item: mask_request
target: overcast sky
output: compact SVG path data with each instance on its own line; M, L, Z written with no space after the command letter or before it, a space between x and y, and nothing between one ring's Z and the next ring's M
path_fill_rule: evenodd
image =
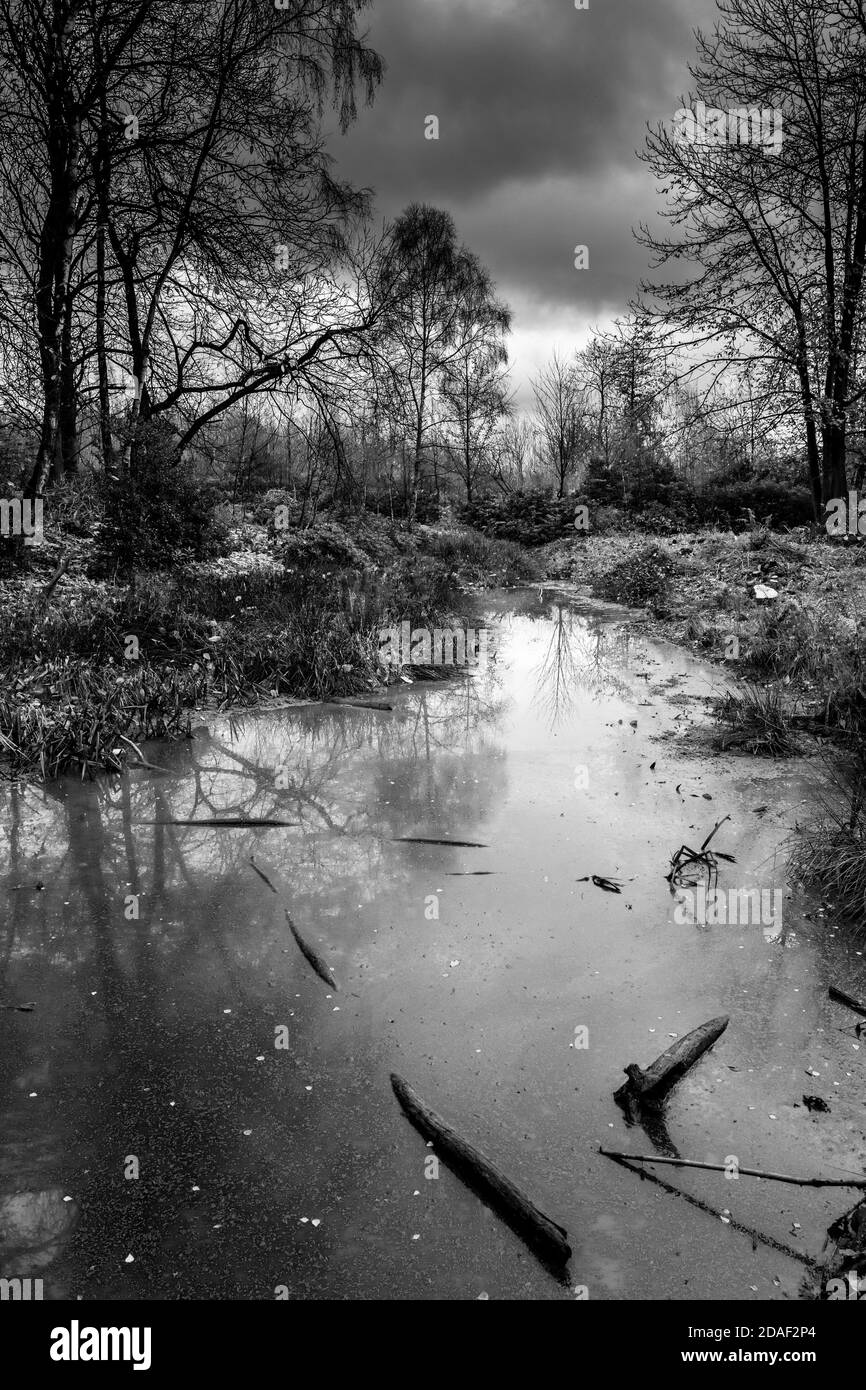
M649 171L634 156L643 143L646 123L671 119L689 85L687 64L694 55L693 27L711 27L715 0L589 0L588 10L575 10L573 0L375 0L367 21L371 42L388 66L374 107L360 109L358 122L345 138L335 134L330 143L341 173L375 190L378 216L392 217L412 201L428 202L452 211L461 238L492 271L500 294L513 309L512 368L521 404L529 404L528 380L555 347L565 352L584 343L589 327L606 324L624 310L649 265L630 228L653 218L661 203ZM439 142L425 140L425 118L433 114L441 121ZM588 245L590 270L574 270L574 247Z

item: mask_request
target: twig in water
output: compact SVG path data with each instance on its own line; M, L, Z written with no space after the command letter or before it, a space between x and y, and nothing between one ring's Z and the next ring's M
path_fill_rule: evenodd
M718 1219L723 1217L733 1230L751 1237L754 1250L755 1242L759 1242L802 1263L812 1269L820 1268L819 1262L783 1243L759 1231L740 1222L725 1212L720 1211L701 1199L672 1185L653 1173L647 1172L631 1165L631 1156L620 1158L601 1149L600 1152L613 1159L642 1180L656 1185L669 1194L677 1196L696 1208Z
M700 852L704 853L717 832L724 823L730 819L730 814L728 814L718 822L700 847Z
M843 1187L866 1188L866 1178L856 1180L802 1178L759 1170L738 1165L736 1170L740 1176L749 1176L799 1186L824 1187ZM698 1169L726 1173L728 1169L727 1165L709 1163L679 1158L672 1158L655 1155L640 1155L611 1151L599 1146L599 1152L605 1156L618 1160L627 1160L634 1163L643 1162L671 1166Z
M621 893L622 885L620 881L593 874L585 876L575 881L584 882L591 881L597 887L611 893L617 894Z

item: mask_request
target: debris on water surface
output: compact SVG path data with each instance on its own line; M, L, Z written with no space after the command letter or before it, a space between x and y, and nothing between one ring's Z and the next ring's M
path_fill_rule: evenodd
M597 887L603 890L611 893L620 894L622 889L622 885L620 881L593 874L585 876L574 881L585 882L591 881Z
M829 1225L822 1258L817 1290L812 1286L805 1287L802 1294L826 1300L866 1301L866 1198Z
M734 856L720 851L710 851L708 846L722 825L731 818L729 814L718 821L697 852L684 843L671 858L669 873L665 876L672 893L679 887L698 887L698 879L684 876L696 866L706 878L708 886L714 886L718 879L718 861L722 860L732 863L736 862Z
M819 1096L803 1094L803 1102L810 1112L830 1113L830 1108L826 1102Z

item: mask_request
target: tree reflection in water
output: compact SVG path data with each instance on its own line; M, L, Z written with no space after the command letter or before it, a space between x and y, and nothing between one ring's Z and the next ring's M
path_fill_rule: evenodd
M302 1258L297 1230L285 1228L286 1190L314 1182L294 1139L301 1127L316 1133L315 1154L331 1152L346 1202L373 1200L360 1190L370 1178L353 1135L372 1133L378 1114L369 1086L371 1044L365 1004L356 991L340 996L338 1014L310 973L285 931L281 908L248 869L251 854L267 865L311 941L325 940L339 978L365 978L378 925L404 915L418 850L392 844L393 837L482 822L503 797L505 769L492 726L500 707L495 672L416 690L403 712L318 708L236 718L222 732L158 751L165 773L137 772L121 779L0 787L0 815L8 833L0 850L0 889L7 905L2 932L3 1001L35 1000L34 1013L0 1015L7 1037L0 1062L6 1096L0 1152L0 1193L26 1198L64 1183L84 1215L72 1240L51 1244L46 1297L73 1288L113 1297L145 1296L269 1297L258 1285L262 1249L277 1244L282 1281ZM296 830L216 830L170 824L214 815L296 820ZM274 1027L291 1025L291 1052L274 1065ZM141 1180L125 1181L123 1164L131 1154L141 1162ZM323 1078L311 1095L299 1082Z
M585 691L597 698L611 695L628 696L628 686L619 673L628 666L629 638L626 629L583 616L565 603L553 602L545 616L551 625L550 639L541 664L536 673L536 704L552 729L559 726L573 713L577 695Z

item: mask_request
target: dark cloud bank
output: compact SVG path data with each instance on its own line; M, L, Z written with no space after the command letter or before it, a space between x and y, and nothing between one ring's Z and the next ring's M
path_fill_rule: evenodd
M490 268L515 313L514 374L525 400L527 377L556 343L567 349L578 342L588 326L621 313L647 267L645 252L632 239L632 226L655 215L660 203L650 174L634 155L643 143L646 122L671 119L688 84L687 64L694 52L692 28L712 24L714 0L589 0L589 10L576 10L569 0L376 0L368 19L371 40L389 68L374 106L363 110L349 135L331 142L342 172L375 190L378 212L390 217L411 201L427 201L451 210L462 237ZM575 271L573 249L579 243L590 247L590 271ZM425 116L440 118L440 140L425 140Z

